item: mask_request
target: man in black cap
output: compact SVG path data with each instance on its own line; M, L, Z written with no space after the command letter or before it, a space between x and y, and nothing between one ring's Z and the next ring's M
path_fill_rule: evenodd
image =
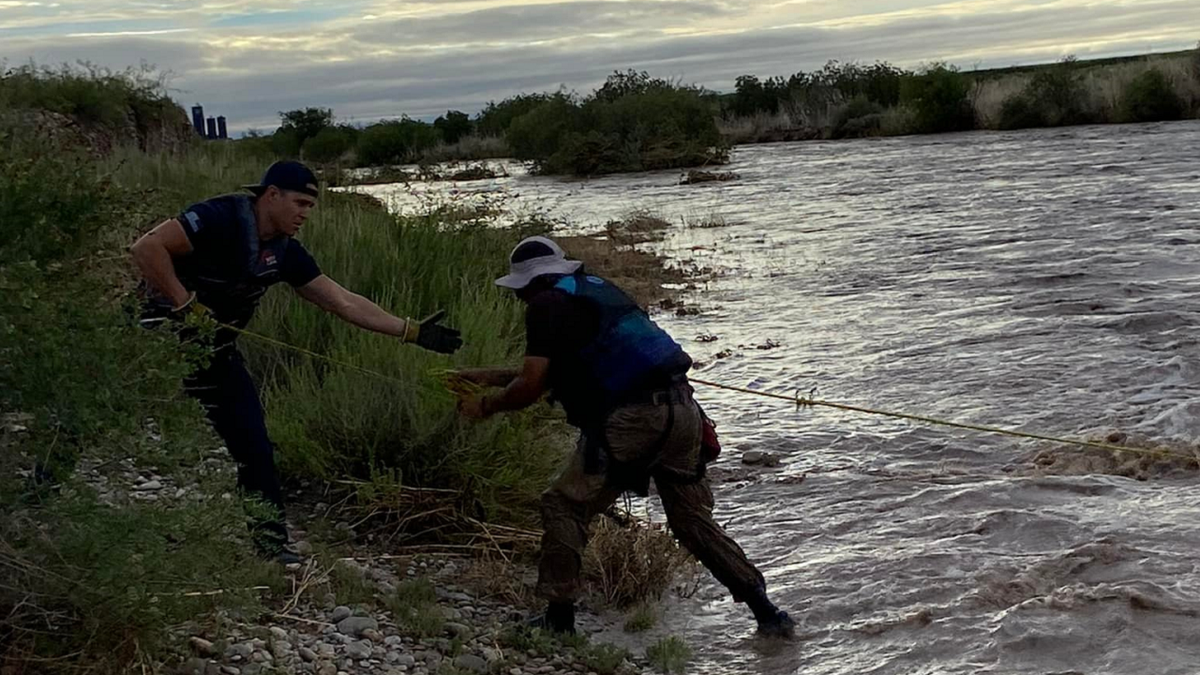
M693 362L683 349L619 288L601 277L583 271L581 262L567 259L559 245L543 236L523 239L510 255L510 272L495 284L513 290L526 305L526 351L522 369L481 369L458 371L462 377L484 386L503 387L502 392L462 397L459 412L475 419L530 406L548 392L565 407L568 422L582 430L577 449L542 498L543 540L536 591L550 602L546 613L531 623L558 632L573 632L582 556L587 543L589 523L627 490L645 496L653 478L673 534L755 616L760 634L777 637L791 636L795 622L768 599L764 578L741 549L712 518L713 496L705 475L705 464L712 459L715 443L706 438L707 421L694 399L686 375Z
M243 186L253 194L227 194L188 207L178 216L161 223L131 246L132 257L143 276L144 324L183 317L188 312L203 311L219 323L243 329L250 321L261 297L275 283L287 282L302 298L356 326L395 337L436 352L452 353L462 345L458 331L438 325L442 311L422 322L396 317L369 300L347 290L322 273L312 257L295 238L319 198L318 183L312 172L300 162L282 161L271 164L259 184ZM210 363L187 379L186 390L204 405L209 419L238 464L238 485L243 492L275 508L274 518L256 519L253 529L255 542L263 554L289 564L300 560L287 546L287 532L283 515L283 496L259 396L235 344L237 332L218 327Z

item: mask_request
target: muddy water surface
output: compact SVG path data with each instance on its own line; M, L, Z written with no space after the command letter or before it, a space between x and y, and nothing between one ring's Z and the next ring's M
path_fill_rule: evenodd
M678 223L661 246L680 260L697 260L724 273L692 297L701 314L657 317L704 365L697 376L778 393L816 392L821 398L1053 434L1102 437L1115 429L1158 442L1192 445L1200 432L1200 123L738 147L731 167L739 181L681 188L673 172L569 182L525 176L430 189L468 201L484 191L516 211L535 209L589 228L641 207ZM689 673L1200 673L1200 475L1163 470L1143 480L1100 473L1040 476L1030 459L1046 445L823 410L796 410L786 403L703 389L698 394L720 426L727 452L720 465L737 468L746 449L779 452L784 464L717 487L718 517L763 568L774 596L801 622L801 639L781 646L752 639L749 615L707 578L695 598L671 602L668 615L648 638L618 637L636 648L665 634L681 634L697 651ZM376 186L369 192L398 196L397 207L410 208L413 198L396 187Z

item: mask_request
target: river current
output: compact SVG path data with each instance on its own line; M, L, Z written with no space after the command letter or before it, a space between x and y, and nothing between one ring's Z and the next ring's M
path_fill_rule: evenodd
M513 211L537 211L589 230L641 208L676 224L656 247L676 259L720 272L687 298L699 314L655 316L701 362L696 377L764 390L1062 436L1103 439L1114 432L1191 453L1200 431L1200 122L738 147L728 168L740 178L720 184L679 186L677 171L570 181L529 176L515 168L507 179L423 188L466 202L484 195ZM756 640L749 614L706 574L692 598L669 600L660 625L644 636L608 635L636 650L669 633L683 637L695 651L688 673L922 674L945 673L1200 673L1200 473L1164 465L1119 472L1072 457L1061 446L821 409L698 387L698 397L717 422L726 451L717 464L716 516L766 574L771 595L799 621L799 639L786 643ZM778 454L778 468L742 468L742 454L753 449ZM395 185L364 189L409 209L419 200ZM662 518L654 501L641 507Z

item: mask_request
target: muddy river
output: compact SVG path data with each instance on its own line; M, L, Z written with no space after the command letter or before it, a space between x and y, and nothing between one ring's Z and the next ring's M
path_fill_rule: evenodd
M678 171L569 182L528 176L514 166L506 179L419 188L456 201L490 200L513 212L538 212L588 230L640 208L675 223L659 250L720 272L689 298L699 314L657 317L703 365L696 376L776 393L814 392L823 399L1049 434L1102 439L1117 431L1141 442L1192 451L1200 430L1200 122L738 147L728 168L741 178L716 185L678 186ZM688 672L844 674L993 673L1200 673L1200 474L1165 461L1130 467L1080 456L1052 444L931 427L700 388L699 397L719 423L726 452L718 463L717 517L763 569L773 595L800 623L800 639L783 645L753 639L750 615L706 575L694 597L669 600L664 620L646 636L606 636L638 649L667 633L682 636L696 652ZM399 208L418 208L423 197L398 186L368 188ZM742 455L751 449L777 453L781 466L743 468ZM641 505L660 519L658 504Z

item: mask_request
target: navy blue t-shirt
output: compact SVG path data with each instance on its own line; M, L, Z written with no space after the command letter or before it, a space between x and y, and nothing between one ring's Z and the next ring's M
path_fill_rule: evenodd
M184 287L197 293L197 301L210 308L219 322L243 327L250 321L261 297L270 286L283 281L294 287L302 287L321 275L317 263L302 245L292 237L282 236L266 241L260 241L253 213L253 196L237 194L220 196L188 207L177 217L194 248L191 254L174 259L175 270Z

